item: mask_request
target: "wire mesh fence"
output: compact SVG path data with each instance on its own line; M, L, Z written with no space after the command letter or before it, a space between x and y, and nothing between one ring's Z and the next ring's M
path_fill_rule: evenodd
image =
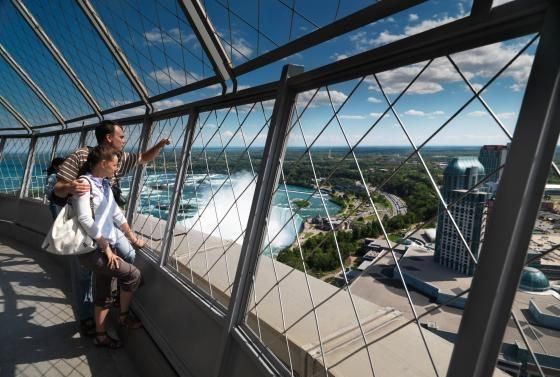
M452 349L436 335L438 326L453 334L457 333L465 298L478 257L501 169L506 162L507 144L511 139L512 119L517 112L496 114L483 96L492 97L492 86L508 83L519 59L524 59L534 47L536 36L493 47L507 50L491 71L477 75L480 82L474 87L466 77L474 77L467 56L483 52L486 47L299 94L287 150L268 223L266 236L254 281L252 302L248 309L246 324L260 340L280 358L293 375L333 375L357 372L383 376L387 355L391 353L393 373L400 374L409 365L427 375L444 375ZM432 109L435 95L425 101L426 108L409 108L411 96L425 94L427 87L443 86L451 83L458 88L452 94L456 110ZM500 140L500 145L465 148L447 146L450 127L454 137L468 139L478 127L484 140ZM381 147L388 135L399 146ZM373 110L370 114L356 113L354 109L369 108ZM468 118L488 117L489 121L474 122ZM524 88L526 76L514 84ZM451 301L443 309L433 303ZM398 344L400 356L390 352ZM420 127L414 117L423 118ZM404 355L415 354L414 361ZM446 69L446 77L437 74Z
M38 138L35 148L33 165L31 169L31 174L29 186L26 195L27 197L43 201L45 193L45 187L47 183L47 170L51 165L51 159L53 148L54 136L46 137Z
M184 116L155 122L152 127L150 146L165 138L171 139L171 144L163 149L153 162L148 163L141 184L140 196L134 219L133 228L147 240L148 249L160 254L161 250L166 223L168 219L173 192L176 188L176 178L178 166L181 159L182 145L188 117ZM181 220L184 215L180 214L178 219ZM184 211L187 207L179 209Z
M79 147L80 131L75 133L68 133L59 135L58 144L57 142L56 149L54 154L56 158L57 157L65 158Z
M414 369L415 375L445 375L488 225L492 218L495 196L507 158L514 128L538 39L535 35L446 56L300 93L292 114L286 152L280 163L280 174L268 219L243 327L282 362L289 374L310 376L361 375L404 375ZM165 137L173 141L144 170L133 224L135 231L148 240L148 250L186 284L196 287L223 311L229 305L247 225L258 175L262 169L264 143L269 132L273 102L259 102L199 113L192 144L183 149L188 116L177 116L153 123L149 146ZM104 18L123 21L119 6L140 14L135 23L113 30L139 68L142 79L152 94L161 93L204 77L209 65L199 46L188 46L189 32L178 5L160 1L153 5L154 12L146 16L131 3L97 4ZM557 310L558 298L538 273L526 267L514 304L497 367L512 373L555 374L545 364L560 337L548 322L537 322ZM222 20L217 32L234 62L251 58L298 37L302 20L318 29L321 24L302 8L279 1L291 24L278 44L263 31L260 9L256 10L257 23L239 16L246 5L211 0L204 5L214 20ZM560 190L552 186L546 188L543 211L535 229L526 265L555 277L560 238L555 239L555 198ZM25 163L26 139L8 139L0 156L3 192L17 195ZM40 198L46 151L53 138L38 138L29 191L31 197ZM124 151L139 152L142 124L123 127L128 141ZM232 33L232 26L243 23L256 33L256 52L243 45L242 36ZM61 135L55 155L65 155L77 147L78 133ZM184 63L187 55L195 55L202 72L192 73ZM177 182L179 165L184 153L189 155L185 180ZM119 182L126 196L131 192L132 174L124 175ZM180 27L166 30L161 19L174 17ZM97 145L92 130L86 136L86 145ZM177 209L177 218L168 226L172 207ZM339 18L340 1L334 5L334 19ZM212 15L211 7L222 9L222 16ZM179 189L180 201L172 202L173 193ZM169 245L169 254L161 253L165 240ZM560 176L551 175L550 183L557 183ZM135 37L126 39L125 30ZM503 88L510 88L505 99Z
M193 141L183 190L179 208L177 224L173 230L170 253L166 263L224 307L228 304L237 267L240 249L244 239L250 207L254 193L256 180L262 158L262 149L267 133L272 108L269 102L258 102L253 104L212 111L200 114Z
M132 1L110 2L94 1L96 8L106 23L117 41L127 55L138 75L150 94L159 94L213 75L213 69L200 44L197 40L180 6L176 1L166 0L159 0L153 2L142 4Z
M8 195L17 196L21 188L30 143L30 139L6 139L3 150L1 151L0 158L0 178L1 183L0 188L0 192Z

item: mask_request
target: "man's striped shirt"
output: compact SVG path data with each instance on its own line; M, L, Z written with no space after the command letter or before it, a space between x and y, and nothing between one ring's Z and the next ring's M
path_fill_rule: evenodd
M89 153L88 147L84 147L78 149L67 157L62 165L61 164L60 170L57 174L57 179L67 182L70 182L78 178L80 170L87 160ZM116 172L114 177L111 178L111 185L112 185L123 176L129 173L138 163L138 154L134 153L122 152L119 159L117 172Z

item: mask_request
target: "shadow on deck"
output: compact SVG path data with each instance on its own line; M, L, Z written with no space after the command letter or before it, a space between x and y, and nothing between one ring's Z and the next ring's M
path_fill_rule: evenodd
M75 319L70 300L70 280L61 266L49 255L13 241L4 239L0 242L0 377L25 376L137 376L136 371L124 348L117 350L99 349L94 346L91 339L83 337L78 331L78 325Z

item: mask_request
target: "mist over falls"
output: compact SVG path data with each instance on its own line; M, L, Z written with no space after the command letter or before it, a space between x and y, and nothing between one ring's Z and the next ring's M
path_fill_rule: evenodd
M229 176L221 174L189 174L186 179L177 219L179 224L195 231L211 234L216 237L242 244L244 239L242 233L248 222L257 179L248 172L239 172ZM316 215L325 216L325 211L319 195L311 189L298 186L287 185L287 194L282 183L274 196L264 247L270 243L270 252L275 255L284 248L292 245L305 219ZM149 174L142 189L138 212L152 215L159 218L167 219L174 186L175 174ZM338 214L340 207L328 200L328 196L323 195L330 215ZM309 207L298 209L293 203L296 199L309 201ZM291 210L288 202L292 203Z

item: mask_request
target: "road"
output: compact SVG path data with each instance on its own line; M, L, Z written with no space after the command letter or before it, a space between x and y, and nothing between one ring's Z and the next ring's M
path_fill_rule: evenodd
M393 212L393 216L399 215L403 215L407 213L407 206L405 201L396 195L385 192L382 192L382 196L383 194L389 202L392 208Z

